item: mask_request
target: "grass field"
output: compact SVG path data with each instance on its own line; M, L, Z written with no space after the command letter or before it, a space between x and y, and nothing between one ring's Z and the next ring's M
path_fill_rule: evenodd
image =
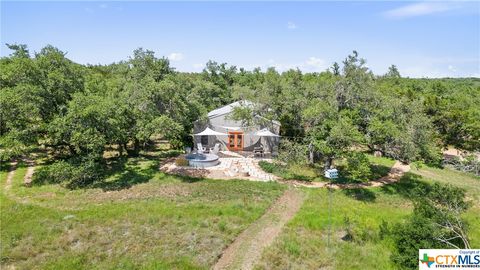
M379 189L357 190L349 192L339 190L329 191L325 189L307 190L308 198L298 214L288 225L282 235L274 245L267 249L263 256L262 261L256 268L261 269L393 269L389 258L390 252L388 240L380 240L378 233L378 228L383 221L400 221L409 214L412 205L400 195L392 195L386 194ZM348 226L352 227L356 240L347 240L347 233ZM369 193L367 200L360 200L356 199L355 193Z
M80 190L69 190L57 185L34 186L30 188L22 186L22 180L27 168L21 167L17 169L10 192L0 194L2 219L1 232L1 266L13 265L18 269L171 269L206 269L212 266L221 252L238 234L259 217L284 190L285 186L273 183L256 183L244 181L222 181L182 178L166 175L157 171L155 162L141 159L129 159L125 171L114 174L102 186Z
M114 168L107 179L86 189L71 190L58 185L47 185L26 187L22 184L26 169L23 163L18 164L10 190L6 191L3 187L0 196L1 224L0 237L1 243L1 267L13 266L20 269L210 269L224 248L242 231L259 218L279 195L286 189L286 185L236 180L231 181L199 179L167 175L158 170L158 161L169 155L156 155L148 157L129 158ZM470 235L472 246L478 248L480 244L480 178L447 169L423 167L413 169L398 183L383 187L347 190L301 189L308 197L299 211L272 245L263 252L261 261L257 264L256 269L394 269L390 259L393 244L390 238L381 238L380 227L385 221L391 224L402 221L410 214L413 207L408 197L410 189L416 184L437 182L450 183L467 189L467 196L472 202L472 206L465 215L470 225ZM394 162L388 159L369 157L383 175ZM3 163L0 173L2 185L6 182L8 166Z
M330 193L326 189L306 190L308 198L297 215L288 225L276 242L264 252L261 262L257 265L256 269L396 269L390 260L392 245L391 239L381 237L380 227L384 221L393 224L401 221L410 214L413 208L409 198L411 188L419 184L436 182L449 183L466 189L468 198L472 201L472 206L463 217L468 221L470 227L469 234L472 247L476 248L480 247L480 209L479 205L480 187L480 180L472 175L462 173L446 169L423 167L406 174L399 183L384 187L352 190L335 190Z

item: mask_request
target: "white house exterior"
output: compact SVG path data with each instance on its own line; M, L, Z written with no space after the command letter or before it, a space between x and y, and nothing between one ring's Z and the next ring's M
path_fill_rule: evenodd
M270 121L266 124L247 127L242 126L242 122L233 120L231 119L231 115L235 107L246 106L251 106L253 103L246 101L238 101L214 110L208 113L208 117L206 121L196 121L194 125L194 134L200 133L208 127L215 131L229 135L199 136L194 136L195 145L199 143L206 147L213 147L216 143L220 143L223 149L227 149L231 151L253 151L254 147L258 147L262 146L266 152L272 152L276 150L279 142L279 137L269 136L258 136L257 132L263 129L267 129L274 134L279 135L280 127L280 123L277 121Z

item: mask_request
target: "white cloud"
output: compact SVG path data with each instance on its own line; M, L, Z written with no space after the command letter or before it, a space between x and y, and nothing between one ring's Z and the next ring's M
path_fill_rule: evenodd
M276 70L281 71L279 72L286 71L292 69L297 69L297 68L304 72L321 72L326 70L327 66L326 61L320 58L314 57L310 57L304 61L296 63L279 63L273 60L274 59L269 59L267 64L266 67L275 67Z
M100 4L99 7L103 9L107 8L109 6L106 4Z
M452 65L448 65L448 70L453 71L451 72L455 72L458 70Z
M410 4L402 7L386 11L382 14L389 18L401 18L412 17L444 12L451 10L456 9L460 7L457 3L447 2L422 2L420 3Z
M315 68L324 68L325 66L325 61L322 59L314 57L308 57L310 58L306 61L306 65L311 66Z
M293 30L297 28L297 26L293 21L292 23L291 21L287 23L287 28Z
M185 58L183 54L178 52L174 52L174 53L169 54L167 58L171 61L180 61L184 59Z
M206 65L199 63L194 64L192 65L195 70L204 69L202 68Z

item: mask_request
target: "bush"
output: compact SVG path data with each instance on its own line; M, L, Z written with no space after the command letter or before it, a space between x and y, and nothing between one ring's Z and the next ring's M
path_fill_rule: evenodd
M472 173L477 176L480 176L480 160L474 155L468 155L470 156L466 156L463 160L457 157L443 161L443 165L446 166L453 168L459 171L465 172Z
M278 163L274 163L265 161L260 161L259 164L260 168L266 172L269 173L276 175L285 179L293 179L291 174L290 174L288 170L287 165L283 165Z
M266 172L269 173L273 173L277 168L277 166L273 163L265 161L260 161L259 164L260 168Z
M347 158L346 171L348 177L354 180L365 182L369 180L372 176L371 166L370 162L365 154L356 152L350 154Z
M291 164L306 164L307 162L307 157L308 149L306 145L300 143L287 140L282 140L279 151L278 159L281 161L286 163L290 165Z
M391 256L392 261L396 264L399 269L415 269L418 265L418 250L422 248L447 248L443 245L434 240L435 234L435 229L432 225L431 222L424 218L420 217L411 218L406 224L399 223L392 228L394 246L394 250Z
M182 157L179 157L181 158L177 158L175 161L175 164L178 166L189 166L189 162L186 158Z
M50 165L45 166L37 170L32 177L32 184L42 184L46 183L57 184L63 184L69 188L76 188L85 186L94 182L102 177L102 167L99 162L92 158L85 158L80 160L58 161Z
M425 186L416 192L413 198L414 202L414 210L407 222L394 224L391 229L393 238L394 250L392 254L392 259L400 269L414 269L418 264L418 249L441 249L454 247L464 249L470 248L468 236L468 224L461 218L470 205L465 199L465 191L457 187L435 183L431 186Z

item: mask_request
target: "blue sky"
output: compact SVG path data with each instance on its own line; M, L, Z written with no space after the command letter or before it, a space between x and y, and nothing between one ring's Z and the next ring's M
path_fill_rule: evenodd
M267 68L272 65L281 71L297 67L306 72L323 71L335 61L341 61L353 50L357 50L375 74L384 74L391 63L397 65L402 75L413 77L454 77L471 76L480 77L480 2L247 2L70 2L66 1L34 2L9 2L1 1L1 47L0 54L4 56L10 53L4 43L26 43L32 52L38 51L47 44L51 44L67 52L69 58L79 63L104 64L127 59L135 48L142 47L155 51L157 56L169 57L173 66L180 71L200 71L209 59L251 69L255 67Z

